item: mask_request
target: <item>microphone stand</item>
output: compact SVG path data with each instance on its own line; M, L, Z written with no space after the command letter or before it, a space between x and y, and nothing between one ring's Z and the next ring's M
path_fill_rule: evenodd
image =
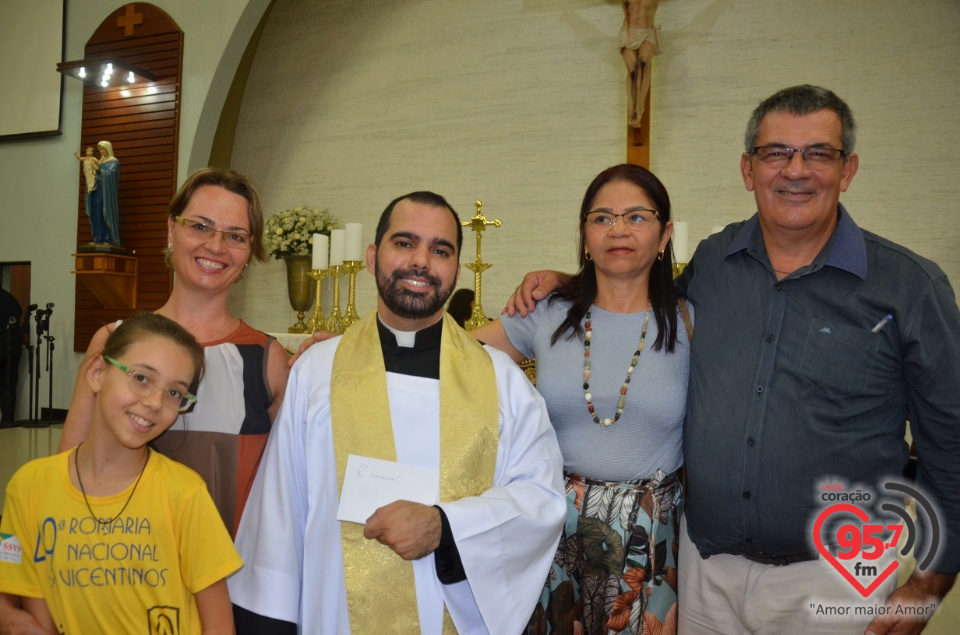
M14 326L18 321L18 317L10 316L8 322L5 326L5 342L6 354L5 371L6 371L4 384L0 388L3 392L4 400L4 407L6 407L6 400L13 371L13 361L12 330ZM4 418L12 422L14 419L14 413L3 412ZM4 427L1 423L0 427Z
M33 358L34 347L30 340L29 320L32 312L37 309L37 304L32 304L28 306L25 322L24 321L27 337L27 345L26 343L28 361L29 377L28 383L29 387L28 415L26 423L33 419L34 387L34 356Z
M35 317L37 324L37 332L35 352L36 356L36 368L34 402L31 414L31 420L36 421L40 420L40 394L39 390L41 375L41 343L43 332L43 321L46 311L44 310L37 310Z
M52 311L52 303L48 305L44 322L44 329L46 333L45 338L47 345L46 350L47 356L46 370L48 374L48 419L53 421L52 395L53 393L53 376L52 372L53 360L54 342L55 338L50 335L49 324Z
M41 358L41 342L44 338L44 333L47 333L47 370L50 371L52 349L52 337L49 337L49 319L52 313L53 303L48 303L45 309L38 309L35 316L37 333L35 349L36 361L35 359L36 375L31 374L31 411L29 420L22 425L26 428L34 428L49 427L51 422L41 419L40 398ZM50 398L52 407L52 374L51 372L50 386L51 394Z

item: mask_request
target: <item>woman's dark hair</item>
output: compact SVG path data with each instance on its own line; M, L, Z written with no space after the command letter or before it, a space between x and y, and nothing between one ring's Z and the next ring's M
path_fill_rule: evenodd
M472 315L475 292L470 289L458 289L451 297L447 306L447 311L462 328Z
M584 337L582 320L597 296L597 279L593 261L586 258L585 239L585 222L599 190L608 183L622 181L632 183L644 191L657 210L661 234L670 218L670 201L666 188L655 175L643 167L631 164L621 164L606 169L594 179L586 190L579 215L579 270L569 281L554 292L548 300L551 304L559 299L572 302L565 319L552 335L551 344L555 344L568 330L567 338ZM654 350L674 351L677 337L677 294L673 281L672 238L664 252L663 258L652 262L649 278L649 298L658 329L658 334L653 346Z
M195 394L205 367L205 358L203 350L194 337L176 322L156 313L145 313L125 319L108 337L102 354L118 360L129 347L146 336L157 336L162 337L183 348L190 355L195 368L193 380L188 391Z

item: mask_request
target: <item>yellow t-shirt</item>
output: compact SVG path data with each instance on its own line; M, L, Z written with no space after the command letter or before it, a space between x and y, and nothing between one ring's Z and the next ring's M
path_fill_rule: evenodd
M113 517L130 497L122 516L104 529L92 518L80 491L70 483L68 467L73 451L32 461L18 470L7 486L6 501L0 526L0 592L45 599L60 633L167 633L185 635L201 632L194 594L235 572L243 565L201 478L194 471L153 451L138 485L110 497L86 497L97 516Z

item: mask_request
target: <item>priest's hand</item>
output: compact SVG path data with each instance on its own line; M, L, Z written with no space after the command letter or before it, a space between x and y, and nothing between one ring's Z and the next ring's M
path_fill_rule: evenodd
M288 368L292 368L295 363L305 351L309 349L313 344L327 340L338 335L338 333L324 330L315 332L303 341L295 354L288 360L287 364Z
M435 551L440 544L441 532L440 512L437 508L413 502L400 500L391 503L376 510L367 521L364 530L365 539L374 539L389 547L405 560L417 560Z

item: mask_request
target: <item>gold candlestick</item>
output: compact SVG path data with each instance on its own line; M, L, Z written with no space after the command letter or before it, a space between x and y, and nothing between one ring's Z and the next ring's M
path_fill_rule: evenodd
M483 262L481 256L481 249L482 233L489 226L500 227L503 223L498 219L489 221L482 215L482 201L476 201L476 214L468 221L461 221L461 226L468 227L476 233L476 257L473 262L463 263L467 268L474 272L475 280L475 298L473 311L470 317L464 325L468 331L486 324L491 320L484 314L481 301L482 291L481 273L494 265Z
M322 281L329 276L329 270L317 270L315 269L308 272L308 276L315 281L315 297L314 312L307 325L306 333L313 333L324 328L325 323L325 319L322 311L321 300L322 295L321 291L322 287Z
M349 275L348 292L348 301L345 313L342 320L342 328L345 330L360 319L356 307L356 275L363 267L362 261L344 261L343 268L344 272Z
M343 265L330 265L329 272L333 289L333 301L330 315L326 323L326 330L336 333L342 333L343 329L342 320L340 312L340 278L343 274Z

